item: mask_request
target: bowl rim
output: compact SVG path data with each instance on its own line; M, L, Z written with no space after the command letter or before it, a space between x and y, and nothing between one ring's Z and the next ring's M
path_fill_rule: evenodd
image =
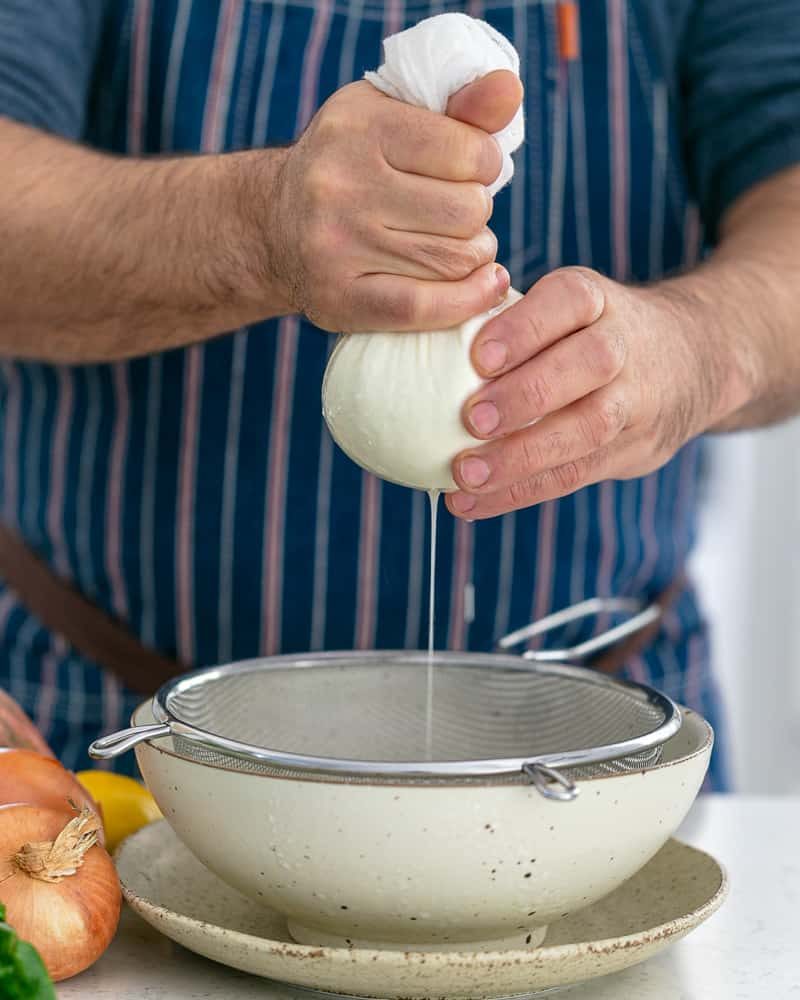
M216 764L210 761L193 758L157 743L156 739L144 739L135 748L137 758L145 744L152 750L190 765L203 767L228 773L275 780L309 782L315 784L331 784L355 787L401 787L415 790L429 787L437 790L462 788L517 786L531 787L530 779L524 774L507 776L433 779L362 777L356 781L339 778L321 773L297 771L283 774L277 770L260 772ZM612 780L618 778L643 775L686 763L704 754L710 755L715 739L713 727L701 714L692 709L678 705L682 717L681 728L664 744L665 750L672 741L680 737L687 721L699 725L700 730L696 747L688 752L634 772L622 771L585 776L575 779L581 783ZM135 726L143 724L136 718L146 709L152 714L153 698L146 698L131 713L131 725Z

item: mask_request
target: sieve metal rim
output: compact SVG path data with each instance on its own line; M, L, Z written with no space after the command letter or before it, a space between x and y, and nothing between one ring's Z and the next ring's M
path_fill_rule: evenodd
M169 698L233 674L290 668L301 669L379 661L381 665L419 667L428 664L428 653L408 650L348 650L256 658L225 665L199 669L169 681L153 696L152 709L158 725L140 738L156 738L167 735L178 736L205 747L244 760L311 774L422 780L427 779L493 777L563 769L601 763L638 754L662 745L679 730L681 723L680 708L666 695L642 683L609 677L586 668L569 665L536 663L511 655L442 651L434 654L432 663L456 665L464 669L488 667L565 678L607 689L627 689L663 713L664 720L651 731L641 736L595 747L531 756L474 760L440 761L368 761L300 754L236 741L182 721L169 708Z

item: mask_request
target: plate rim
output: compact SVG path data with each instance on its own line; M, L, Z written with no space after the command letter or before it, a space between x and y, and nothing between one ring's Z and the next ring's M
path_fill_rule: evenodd
M259 950L289 958L311 958L358 965L363 963L372 966L375 961L405 967L429 963L438 959L457 965L479 966L496 962L500 959L526 962L535 958L556 961L563 956L589 951L593 954L604 955L626 948L631 943L644 947L656 942L665 943L690 931L710 918L722 905L730 892L730 879L726 868L712 853L672 836L647 864L671 843L710 861L719 873L719 884L712 895L699 906L668 921L625 935L549 946L545 943L535 949L507 949L487 951L427 951L351 948L299 944L291 941L282 941L230 928L178 912L146 899L126 886L119 871L119 865L127 849L149 836L156 836L163 830L173 831L166 820L159 820L142 828L125 839L116 849L113 856L124 898L130 907L145 920L142 908L156 916L201 931L222 932L231 939L244 945L255 945ZM188 849L173 832L180 845L193 857Z

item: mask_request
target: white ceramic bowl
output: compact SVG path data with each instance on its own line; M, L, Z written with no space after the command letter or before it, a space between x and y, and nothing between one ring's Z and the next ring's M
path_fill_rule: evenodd
M597 901L629 878L659 851L684 818L701 787L714 742L710 725L696 713L684 709L684 725L665 745L661 763L649 770L600 776L578 782L581 794L572 803L546 800L527 782L478 780L451 785L346 783L314 777L281 777L224 769L177 755L170 737L137 745L136 754L144 778L171 827L199 860L231 886L287 915L292 936L300 943L408 949L483 949L535 945L543 939L547 923ZM135 726L154 721L149 701L134 713Z

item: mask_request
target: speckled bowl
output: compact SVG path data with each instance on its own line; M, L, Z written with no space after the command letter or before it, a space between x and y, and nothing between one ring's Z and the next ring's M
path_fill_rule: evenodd
M300 943L422 950L481 950L534 946L544 938L547 924L598 900L636 873L663 846L688 812L706 774L713 742L711 726L697 714L685 709L682 729L665 744L661 763L650 770L599 776L579 781L580 797L569 803L545 799L524 780L472 780L442 785L415 783L350 783L309 776L282 777L224 769L179 755L170 737L139 744L135 751L143 776L174 831L198 859L232 887L288 916L290 934ZM134 725L153 722L149 702L135 711Z

